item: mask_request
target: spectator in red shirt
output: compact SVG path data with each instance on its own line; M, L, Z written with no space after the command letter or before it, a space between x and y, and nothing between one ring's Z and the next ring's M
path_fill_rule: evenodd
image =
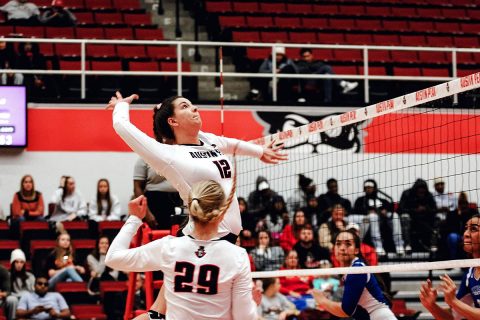
M285 252L292 250L293 246L297 243L299 239L299 235L300 231L306 222L305 213L301 209L297 209L294 214L293 218L293 222L291 224L287 224L283 230L280 236L280 245Z
M281 283L280 291L282 294L291 296L295 298L299 298L303 295L308 294L311 288L312 277L304 276L306 277L294 276L289 277L280 277L280 285ZM281 270L287 270L300 269L297 251L291 249L287 254L285 259L284 266L282 266Z

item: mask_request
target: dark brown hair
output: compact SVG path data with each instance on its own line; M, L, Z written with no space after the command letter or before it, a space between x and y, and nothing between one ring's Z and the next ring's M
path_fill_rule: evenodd
M160 105L154 108L153 123L153 130L155 138L158 142L164 143L165 139L174 140L175 138L174 134L172 129L168 123L168 118L174 116L174 101L179 98L183 98L180 96L172 96L164 99Z
M108 180L104 178L100 179L97 184L97 194L96 198L97 206L97 214L101 215L102 207L102 201L103 199L107 200L108 205L107 206L106 213L105 211L106 216L109 216L111 211L112 203L110 195L110 185ZM106 182L108 189L106 194L104 198L102 198L102 196L99 191L99 186L101 182Z

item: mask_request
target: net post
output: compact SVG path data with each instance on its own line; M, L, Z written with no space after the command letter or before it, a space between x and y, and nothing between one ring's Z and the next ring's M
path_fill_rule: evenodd
M277 70L276 56L277 48L278 47L274 46L272 48L272 99L275 103L277 100L277 75L276 68Z
M369 90L369 81L368 77L369 73L368 67L369 69L369 62L368 64L369 55L368 48L364 46L363 50L364 70L364 101L367 105L370 101Z
M452 75L455 79L456 78L458 77L457 72L457 51L454 49L452 49ZM454 94L453 98L453 102L455 105L458 104L458 94Z

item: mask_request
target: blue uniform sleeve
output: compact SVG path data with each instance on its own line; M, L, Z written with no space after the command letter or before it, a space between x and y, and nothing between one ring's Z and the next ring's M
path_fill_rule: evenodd
M368 274L355 274L353 275L347 275L345 283L345 287L341 305L343 311L349 315L353 315L356 309L359 300L366 285L368 281Z
M463 298L467 295L470 294L470 291L466 284L469 271L467 271L462 278L462 280L459 288L456 295L457 299L461 300Z

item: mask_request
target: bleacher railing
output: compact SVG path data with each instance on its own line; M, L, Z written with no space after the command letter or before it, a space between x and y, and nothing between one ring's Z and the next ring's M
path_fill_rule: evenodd
M347 79L364 81L364 103L370 103L370 88L369 81L376 80L421 81L444 82L457 78L457 52L480 53L480 49L474 48L421 47L409 46L384 46L350 45L310 44L267 43L227 42L187 41L165 41L123 40L69 39L2 38L2 41L11 42L52 43L80 44L80 52L81 66L80 70L44 70L8 69L8 72L28 74L42 74L81 75L81 99L86 99L86 76L94 75L143 76L177 76L177 94L182 96L182 77L219 77L221 72L195 71L182 71L182 49L189 46L212 47L270 47L274 57L277 47L294 48L331 49L363 50L363 74L359 75L337 74L277 74L276 60L272 58L272 73L223 72L223 78L272 78L272 100L277 102L277 79L285 78L298 79ZM86 70L86 46L89 44L134 45L176 46L177 58L177 71L114 71ZM451 77L409 76L369 75L369 52L374 50L403 51L414 51L445 52L451 54ZM0 69L4 73L7 69Z

